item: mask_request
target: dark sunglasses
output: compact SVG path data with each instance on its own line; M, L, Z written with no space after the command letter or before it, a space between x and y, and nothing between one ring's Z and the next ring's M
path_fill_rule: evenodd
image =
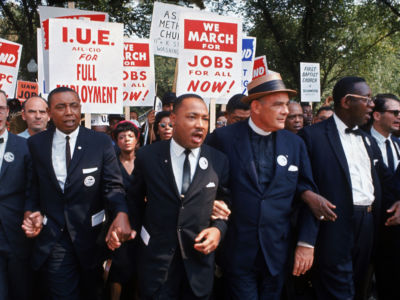
M391 113L396 117L398 117L398 116L400 112L399 110L384 110L380 112L382 112L382 113L386 112L390 112Z
M160 128L166 128L167 124L170 128L174 127L172 125L172 123L160 123L158 124L162 127Z

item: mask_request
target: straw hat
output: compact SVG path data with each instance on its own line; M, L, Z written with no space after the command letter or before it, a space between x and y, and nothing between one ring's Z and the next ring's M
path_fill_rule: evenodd
M282 79L280 74L275 72L270 71L265 75L255 79L248 83L247 90L248 88L248 96L242 97L241 101L245 103L249 103L253 100L258 99L267 95L280 92L285 92L289 94L289 97L294 96L298 93L295 90L287 89Z

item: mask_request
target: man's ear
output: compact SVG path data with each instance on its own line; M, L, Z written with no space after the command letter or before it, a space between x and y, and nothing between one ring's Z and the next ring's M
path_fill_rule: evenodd
M379 121L381 117L381 113L376 111L372 113L373 118L374 120Z
M350 107L350 101L352 100L347 97L342 97L340 101L340 104L341 108L345 109L349 109Z

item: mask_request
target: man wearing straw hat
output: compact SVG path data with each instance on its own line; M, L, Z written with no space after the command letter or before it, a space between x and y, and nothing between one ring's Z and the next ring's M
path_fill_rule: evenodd
M326 201L313 192L315 185L312 178L311 167L304 142L294 134L283 129L288 112L289 97L297 93L293 90L287 89L278 73L273 72L254 80L248 84L249 95L241 100L250 104L250 118L218 130L211 135L209 144L220 150L228 156L230 163L230 184L232 204L230 222L223 246L222 265L227 285L227 291L232 299L280 299L285 273L285 266L288 261L289 247L291 236L290 227L291 213L294 205L299 205L297 246L295 252L294 275L304 274L312 265L315 239L317 234L318 222L304 202L294 201L297 194L305 201L321 202L325 210L319 212L331 221L336 217L326 206Z

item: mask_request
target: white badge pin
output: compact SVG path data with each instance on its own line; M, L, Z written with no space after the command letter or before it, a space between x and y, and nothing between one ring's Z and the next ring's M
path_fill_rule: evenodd
M10 152L6 152L4 155L4 160L9 163L13 162L15 157L14 158L14 154Z
M84 180L84 184L86 187L90 187L94 185L95 181L95 178L92 176L87 176Z
M201 157L199 160L199 164L200 168L204 170L207 169L208 165L208 161L205 157Z
M80 150L83 148L80 146L78 146L77 149Z
M281 166L286 166L287 164L287 158L283 155L279 155L277 158L277 163Z
M368 137L365 137L366 141L366 143L369 145L367 146L371 146L371 145L370 141Z

